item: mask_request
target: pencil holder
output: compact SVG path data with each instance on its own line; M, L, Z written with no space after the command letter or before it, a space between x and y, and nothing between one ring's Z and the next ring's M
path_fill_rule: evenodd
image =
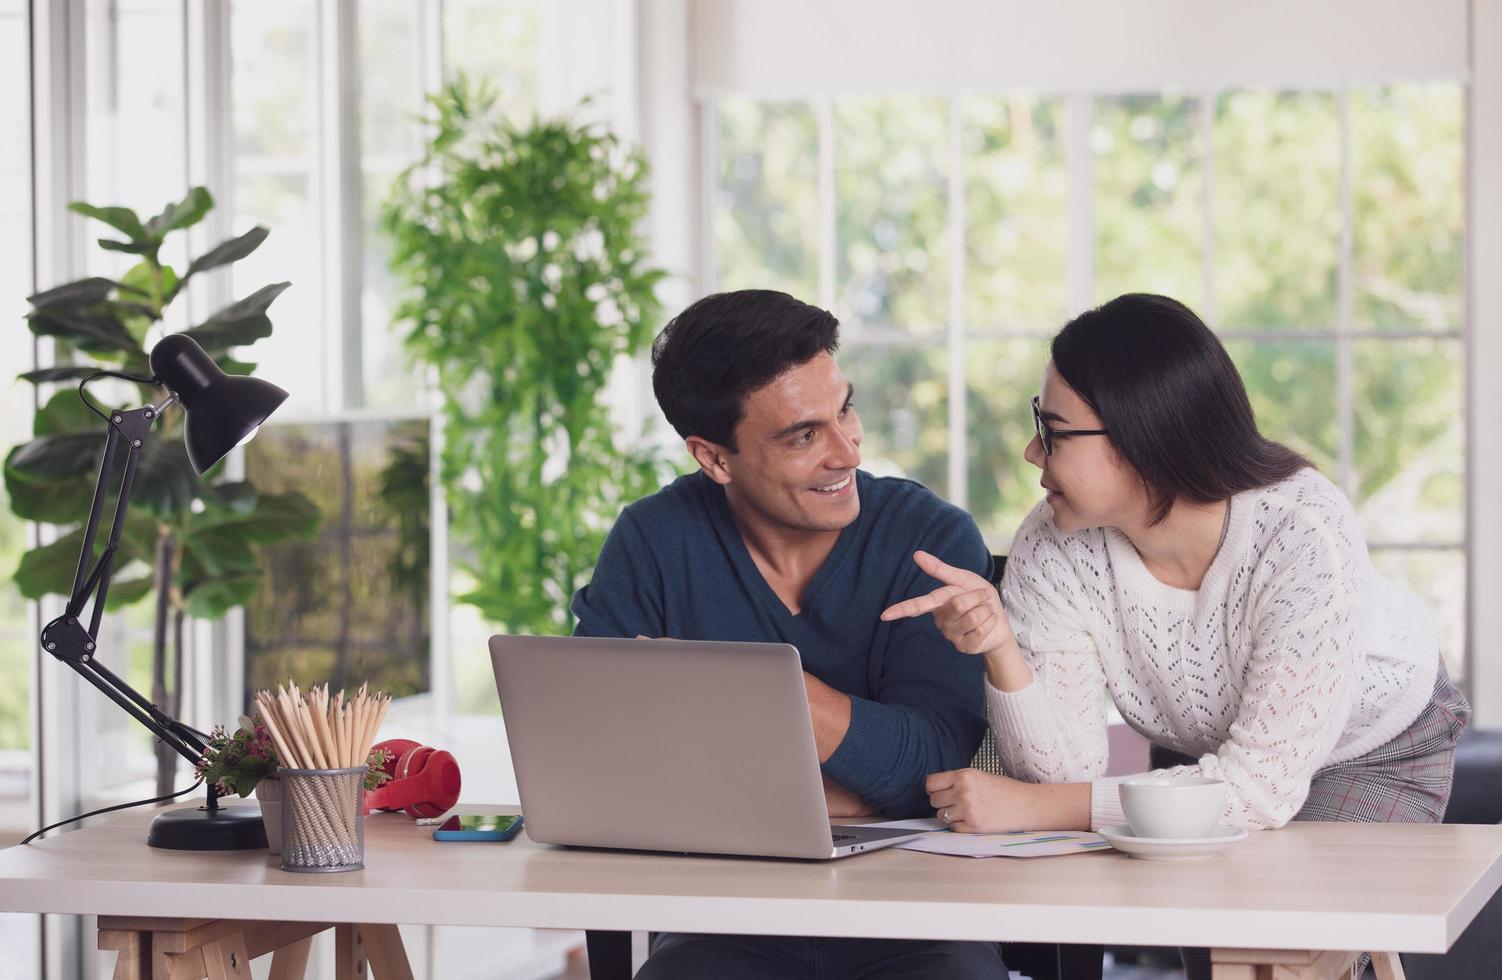
M333 872L355 870L363 867L363 782L367 768L361 766L341 769L279 769L283 788L282 827L282 870L296 872Z

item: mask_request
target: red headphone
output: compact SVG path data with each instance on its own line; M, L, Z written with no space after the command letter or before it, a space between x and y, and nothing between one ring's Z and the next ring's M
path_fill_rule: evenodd
M434 817L442 815L454 806L460 794L461 780L459 767L450 752L427 747L407 739L391 739L377 744L372 748L386 750L386 761L383 769L391 778L374 790L366 791L364 798L365 811L382 810L401 810L413 817Z

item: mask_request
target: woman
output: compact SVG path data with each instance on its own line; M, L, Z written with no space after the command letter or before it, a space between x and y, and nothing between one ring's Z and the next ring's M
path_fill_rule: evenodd
M1344 494L1296 453L1259 435L1242 380L1218 339L1190 309L1167 297L1133 294L1081 315L1057 334L1034 411L1037 433L1025 452L1048 494L1017 531L1000 596L985 580L919 552L915 560L945 586L887 609L882 619L930 613L958 650L985 656L992 730L1007 777L970 770L934 774L926 787L939 817L961 832L1095 828L1124 822L1115 778L1108 778L1105 689L1129 725L1155 744L1189 757L1170 773L1213 776L1227 783L1224 823L1245 829L1274 828L1293 820L1439 822L1449 795L1455 741L1470 708L1446 676L1432 622L1415 598L1374 574L1356 517Z

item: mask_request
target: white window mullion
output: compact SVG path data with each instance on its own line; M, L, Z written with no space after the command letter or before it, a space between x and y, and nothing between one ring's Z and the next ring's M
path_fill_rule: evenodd
M948 500L963 510L968 505L967 398L965 371L965 250L966 230L963 125L960 96L952 96L949 101L947 233L949 252L948 329Z
M699 151L701 155L699 194L700 207L698 224L700 284L701 295L719 291L720 276L717 263L715 226L716 214L715 201L721 164L719 140L720 115L718 103L712 99L698 105L698 118L700 126Z
M205 0L185 3L184 20L186 67L185 103L186 109L186 169L189 186L206 186L215 199L215 208L188 232L190 255L200 255L233 233L235 165L234 161L230 18L230 0ZM193 277L185 294L191 320L198 323L230 300L231 284L228 266Z
M1067 259L1069 317L1076 316L1093 305L1095 266L1093 187L1093 153L1091 141L1093 122L1093 97L1085 92L1069 96L1069 127L1067 145L1069 233Z
M190 255L199 255L233 235L235 169L234 165L231 18L230 0L208 0L184 3L185 64L185 143L187 184L208 187L215 200L214 210L188 232ZM204 730L216 723L228 724L244 710L244 608L238 606L216 621L192 620L185 631L183 690L178 692L179 718ZM191 279L185 297L189 321L199 323L232 300L231 273L228 265ZM226 460L225 477L233 480L244 479L244 449L236 447Z
M120 148L118 86L120 55L118 50L119 10L92 0L81 24L85 49L91 62L80 81L81 101L78 105L85 126L85 144L89 149L83 162L86 174L83 188L95 204L108 205L127 200L124 189L120 187ZM86 261L99 261L97 254L89 257Z
M438 94L443 85L445 68L444 57L444 34L443 30L444 0L419 0L416 10L416 26L418 41L418 72L421 91L415 108L426 117L429 107L426 100L428 96ZM432 134L428 131L424 131L425 139Z
M434 728L441 733L450 731L455 703L452 666L449 514L441 470L444 441L444 426L436 367L425 368L425 384L419 400L429 416L430 564L429 600L430 622L429 674ZM412 103L414 112L424 118L430 116L428 98L439 93L444 83L443 0L421 0L413 11L417 41L417 66ZM428 125L421 131L424 145L431 139L435 127Z
M65 210L68 203L81 198L85 180L85 96L87 76L84 39L85 13L83 0L58 0L50 4L31 4L31 64L33 232L33 286L37 291L54 286L84 272L83 222ZM77 813L82 807L82 680L42 651L39 643L33 646L32 741L33 746L32 799L36 803L38 827ZM82 917L45 915L42 920L43 970L48 977L80 976L84 967ZM43 623L62 613L63 601L57 596L31 604L33 636ZM47 338L36 338L33 348L37 368L55 364L55 345ZM32 524L29 545L43 545L56 539L55 527Z
M336 412L364 406L360 304L362 276L360 261L360 209L361 187L359 128L358 41L357 4L352 0L320 0L316 48L317 136L317 210L322 247L323 305L326 359L325 375L328 394L324 409Z
M819 263L818 274L818 305L827 310L833 310L836 303L837 289L838 247L836 183L836 143L832 100L826 95L815 100L818 135Z
M1216 292L1216 269L1214 201L1214 179L1215 173L1214 136L1215 106L1217 92L1212 89L1201 94L1199 111L1200 139L1200 156L1202 179L1203 240L1202 245L1202 283L1203 292L1202 309L1205 321L1214 328L1219 326L1219 316Z
M338 77L329 51L337 46L337 16L331 13L340 0L316 0L311 35L311 71L307 83L313 96L313 128L311 145L310 202L311 219L319 245L320 323L316 341L322 348L322 392L314 404L314 413L324 415L338 411L344 404L342 366L340 362L340 291L334 287L343 259L338 253L337 218L338 169L334 161L337 141L329 137L329 128L338 110L337 97L330 98L330 77Z
M1353 328L1353 274L1354 212L1352 186L1352 134L1349 101L1349 87L1343 85L1338 94L1340 132L1339 197L1341 213L1341 230L1337 288L1336 385L1338 432L1337 463L1339 470L1339 484L1354 504L1357 488L1354 443L1354 353L1351 332Z

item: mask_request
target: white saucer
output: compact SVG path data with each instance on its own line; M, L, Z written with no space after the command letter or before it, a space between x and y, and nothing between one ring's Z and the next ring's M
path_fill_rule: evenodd
M1247 836L1247 831L1220 825L1209 837L1189 839L1151 838L1133 836L1129 825L1122 824L1101 828L1099 832L1113 848L1140 859L1167 861L1191 861L1202 860L1219 854Z

